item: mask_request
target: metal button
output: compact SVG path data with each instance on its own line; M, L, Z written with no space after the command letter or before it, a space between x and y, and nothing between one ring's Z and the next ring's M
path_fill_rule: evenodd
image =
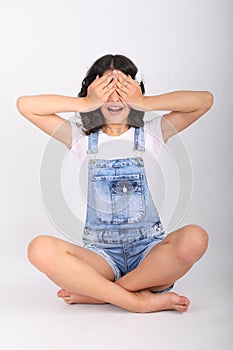
M122 191L125 193L127 192L127 188L124 186Z

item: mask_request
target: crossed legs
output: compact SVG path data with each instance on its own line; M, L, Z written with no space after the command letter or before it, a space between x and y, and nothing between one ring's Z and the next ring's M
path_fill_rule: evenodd
M208 243L208 236L205 230L199 226L195 225L187 225L171 233L161 242L151 249L151 250L138 267L115 282L112 270L106 261L102 257L97 254L79 246L51 236L39 236L33 239L28 248L28 256L31 263L44 273L56 284L62 288L58 293L58 296L63 298L67 303L112 303L133 312L149 312L170 309L175 309L179 311L186 311L190 302L186 297L180 296L174 292L170 292L162 295L157 294L153 294L149 291L157 291L166 288L183 276L191 267L195 262L199 260L206 250Z

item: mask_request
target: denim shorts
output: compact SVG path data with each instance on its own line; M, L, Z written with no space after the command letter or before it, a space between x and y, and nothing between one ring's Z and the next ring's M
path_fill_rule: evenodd
M143 260L152 248L164 239L167 235L161 223L162 222L157 222L152 227L140 229L130 229L117 231L113 231L85 229L83 236L83 247L97 253L105 259L113 270L115 281L129 272L135 269ZM167 292L173 288L174 284L169 287L161 291L155 292L153 293L162 293Z

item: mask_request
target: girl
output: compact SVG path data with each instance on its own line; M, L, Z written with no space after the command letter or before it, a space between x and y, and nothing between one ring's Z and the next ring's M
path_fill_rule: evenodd
M31 263L44 273L56 284L62 288L57 295L69 304L78 303L111 303L130 311L142 313L173 309L182 312L187 311L190 303L189 298L170 291L174 285L205 253L208 243L208 234L202 227L193 224L187 225L167 234L161 222L159 214L151 196L143 160L143 153L147 148L153 150L160 147L158 138L151 137L151 131L160 136L163 145L169 138L188 127L211 108L214 96L208 91L177 91L155 96L145 96L144 82L135 80L137 68L130 59L122 55L108 55L97 59L87 72L78 97L71 97L56 95L23 96L17 99L17 106L20 113L42 130L63 143L71 150L75 151L80 160L88 153L88 185L86 218L83 234L83 247L48 235L39 235L31 241L28 248L28 257ZM125 157L120 154L109 159L103 159L99 152L101 143L112 140L130 140L134 156ZM148 122L143 121L144 111L167 110L172 112ZM59 112L79 112L83 124L73 123L58 116ZM78 135L77 142L74 149L74 135Z

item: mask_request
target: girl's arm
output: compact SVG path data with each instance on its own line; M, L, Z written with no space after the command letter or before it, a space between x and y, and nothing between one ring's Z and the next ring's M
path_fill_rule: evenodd
M87 109L87 102L85 98L81 98L58 95L54 95L23 96L19 97L17 101L17 108L20 113L31 122L38 127L43 131L62 142L70 149L72 145L72 131L71 127L70 122L54 113L71 112L78 112Z
M143 96L143 107L147 110L167 110L172 112L164 115L161 122L161 126L164 140L164 142L167 142L168 138L185 129L199 118L210 109L213 103L213 95L208 91L176 91L155 96Z
M173 135L185 129L210 109L213 103L213 96L211 92L207 91L190 91L186 90L176 91L159 95L151 96L144 96L138 83L132 79L130 75L126 76L123 72L116 70L117 80L117 91L122 98L130 105L137 109L145 111L160 110L172 111L169 113L164 115L161 122L161 126L164 139L165 142Z
M108 98L114 90L114 82L112 82L112 74L108 74L107 76L97 77L88 87L86 97L72 97L60 95L50 94L31 96L23 96L18 98L17 103L18 111L25 117L44 132L64 143L68 148L72 148L72 129L69 121L57 115L56 113L69 112L86 112L94 110L102 105Z

